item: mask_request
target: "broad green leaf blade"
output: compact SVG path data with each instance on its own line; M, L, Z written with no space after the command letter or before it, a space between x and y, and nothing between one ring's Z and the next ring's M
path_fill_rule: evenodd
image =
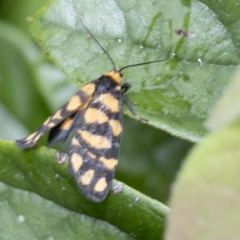
M94 219L78 213L75 213L60 206L33 193L29 193L29 191L24 191L7 186L6 184L0 183L0 219L1 223L0 228L0 240L14 240L18 239L31 240L46 239L51 240L55 239L62 240L70 239L73 240L85 239L83 240L106 239L118 239L120 240L133 239L127 235L121 232L106 222Z
M72 81L79 85L96 78L113 68L110 61L93 39L83 27L80 18L112 57L118 68L135 63L163 59L169 59L165 61L136 68L130 68L123 72L126 80L133 85L129 93L130 98L134 104L137 112L143 117L148 119L150 124L165 130L175 135L197 142L205 133L203 123L216 101L221 95L229 80L231 74L239 63L239 46L236 41L240 36L240 28L235 24L229 25L229 18L232 23L239 22L238 6L239 0L223 1L220 11L217 4L210 7L198 1L168 1L128 1L108 0L103 2L82 0L56 0L51 2L34 16L31 20L31 28L37 41L46 53L62 70ZM180 29L188 31L190 37L183 37L175 32ZM228 20L224 17L227 11Z
M180 175L174 189L171 201L171 211L169 215L166 239L190 240L195 239L199 240L214 239L239 239L240 233L239 225L240 219L240 176L239 172L240 166L240 140L239 136L240 128L240 124L238 123L227 128L206 138L204 142L195 148L187 159Z
M24 151L20 151L13 142L2 142L0 144L0 180L10 186L34 192L41 196L75 212L83 213L98 219L104 220L126 233L138 239L161 239L165 224L165 217L168 212L168 208L162 204L154 200L149 198L123 184L122 192L118 194L111 192L105 201L101 203L94 203L86 199L78 190L72 176L68 172L67 164L58 164L56 160L56 151L43 147L37 147L33 149L29 149ZM114 181L114 185L118 182Z

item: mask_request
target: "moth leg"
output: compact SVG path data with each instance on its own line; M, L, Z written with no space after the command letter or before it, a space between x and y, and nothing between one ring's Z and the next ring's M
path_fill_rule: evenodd
M143 118L137 114L134 108L126 94L125 94L127 90L131 87L131 85L127 83L124 83L121 87L121 89L123 93L123 99L126 104L126 105L133 116L134 116L140 120L144 122L148 122L148 120L144 118Z

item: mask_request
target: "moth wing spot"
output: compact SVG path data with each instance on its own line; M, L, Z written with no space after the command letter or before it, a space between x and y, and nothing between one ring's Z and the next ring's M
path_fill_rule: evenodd
M90 95L86 100L86 101L81 104L77 110L80 111L88 106L89 103L92 99L92 95Z
M108 116L106 114L95 108L88 108L85 113L84 118L85 122L88 123L92 123L96 122L100 124L104 123L108 121Z
M69 111L73 111L78 109L81 104L81 100L79 96L77 95L76 95L72 97L69 101L66 107L66 110Z
M84 141L94 148L99 149L107 149L111 148L112 144L111 143L108 139L108 138L104 136L91 134L89 131L85 131L79 130L78 132L81 136Z
M88 151L87 153L88 155L91 159L95 159L96 157L97 156L92 153Z
M89 185L92 180L95 173L96 172L92 169L90 169L81 176L80 175L79 181L80 181L82 185Z
M46 127L51 128L55 126L56 124L54 122L50 122Z
M42 135L42 132L37 132L35 137L34 142L38 141Z
M72 168L75 173L79 170L83 163L83 161L82 157L78 154L77 153L73 153L73 155L72 155L70 160Z
M94 191L97 192L102 192L106 189L107 185L106 179L107 178L103 177L101 178L97 181L97 182L94 187Z
M101 95L100 99L99 99L101 103L107 107L112 112L118 112L120 111L119 104L119 100L115 98L112 94L108 93L104 93L106 94L101 94Z
M113 158L108 159L104 157L100 157L99 160L107 169L112 170L115 168L118 162L118 160Z
M109 120L109 125L111 126L112 130L114 136L118 136L120 135L122 131L122 127L121 123L117 120Z
M44 121L43 125L46 126L48 126L51 120L51 118L49 117Z
M61 116L62 110L61 109L59 110L54 114L52 118L53 120L58 119L62 119L62 114Z
M94 94L92 93L95 91L96 87L94 83L88 83L90 84L86 84L86 85L82 87L81 91L88 95Z
M71 145L78 146L80 146L80 144L77 138L73 137L71 143Z
M121 77L120 72L116 71L112 70L114 71L110 71L104 74L104 76L109 77L115 82L119 84L121 80Z
M61 125L60 129L63 130L68 130L71 126L73 122L73 119L71 118L66 118L65 120Z
M37 134L37 132L35 132L31 134L25 139L26 142L30 142L34 139Z
M38 141L42 134L41 132L35 132L33 133L26 138L25 140L25 144L28 144L33 143Z

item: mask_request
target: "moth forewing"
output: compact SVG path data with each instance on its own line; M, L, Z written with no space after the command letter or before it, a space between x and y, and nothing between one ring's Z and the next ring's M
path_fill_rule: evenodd
M77 121L75 134L71 142L69 156L70 154L70 162L71 170L80 189L87 198L97 202L103 201L106 197L111 187L111 184L114 177L115 169L117 165L120 145L120 141L122 129L122 94L121 87L109 76L102 76L99 80L92 100L84 110L76 116Z
M50 130L55 128L56 131L54 135L56 135L53 137L58 139L56 140L62 140L65 136L69 134L68 130L71 128L71 124L66 125L62 124L71 116L72 116L82 108L86 105L86 101L92 96L95 90L95 81L92 81L84 86L81 90L76 93L66 104L59 109L43 123L41 127L36 130L38 131L36 131L25 138L20 140L16 141L19 148L21 149L30 148L34 146L37 142L44 134Z
M72 129L75 128L74 138L71 141L69 152L70 168L80 189L85 196L90 199L97 202L101 201L105 199L111 187L111 183L114 177L115 169L117 165L120 145L120 141L122 130L122 92L120 84L121 74L117 71L110 71L99 78L87 84L78 92L61 108L48 118L38 130L26 138L17 141L18 146L22 149L34 146L42 135L50 130L49 141L51 144L59 141L64 141L68 136Z

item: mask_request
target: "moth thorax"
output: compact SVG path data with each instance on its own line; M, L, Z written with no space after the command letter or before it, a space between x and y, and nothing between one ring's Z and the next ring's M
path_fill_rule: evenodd
M120 84L121 79L122 77L122 73L116 70L111 70L113 71L110 71L104 74L104 76L111 78L111 80L112 80L118 84Z

